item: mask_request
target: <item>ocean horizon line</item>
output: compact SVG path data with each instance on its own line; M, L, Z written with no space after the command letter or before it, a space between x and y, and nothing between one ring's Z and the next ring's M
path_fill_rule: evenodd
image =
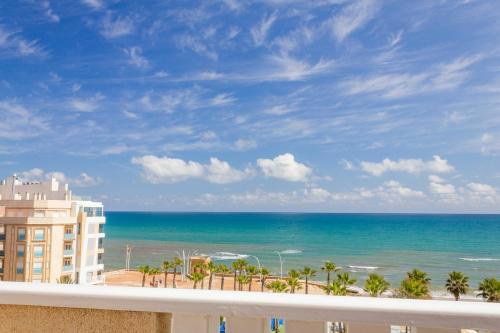
M425 216L425 215L444 216L500 216L500 212L459 212L455 213L431 212L328 212L308 211L304 212L296 211L200 211L192 210L194 211L180 210L108 210L105 212L116 213L161 213L184 214L272 214L295 215L303 214L304 215L379 215L405 215L410 216L414 215Z

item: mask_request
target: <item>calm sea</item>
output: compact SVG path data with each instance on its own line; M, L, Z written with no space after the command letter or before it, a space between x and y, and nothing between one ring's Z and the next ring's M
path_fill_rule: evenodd
M257 257L262 265L276 273L280 271L279 251L283 260L284 272L292 268L300 268L307 264L319 270L324 260L331 260L354 274L361 281L371 272L383 274L391 283L396 284L404 277L404 273L413 268L425 270L430 274L435 289L441 289L448 272L456 269L469 275L473 287L484 277L500 277L500 215L417 215L395 214L314 214L262 213L164 213L142 212L107 212L105 250L105 270L123 268L125 264L125 248L127 244L132 245L131 266L150 264L159 266L162 261L175 255L177 251L194 252L211 255L216 260L230 264L233 259L242 257L257 265ZM325 279L319 271L316 280Z

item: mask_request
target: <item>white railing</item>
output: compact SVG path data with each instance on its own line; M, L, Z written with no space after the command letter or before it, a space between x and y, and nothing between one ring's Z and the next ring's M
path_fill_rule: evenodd
M326 333L327 321L345 322L349 333L391 332L391 325L401 325L413 327L412 332L423 333L460 332L460 329L480 329L492 332L500 332L500 304L480 302L464 302L429 300L413 300L363 297L339 297L319 295L303 295L197 290L152 288L42 284L0 282L0 304L5 304L138 311L172 313L172 333L217 333L219 328L219 316L227 317L226 328L228 333L269 333L269 318L284 318L286 333Z

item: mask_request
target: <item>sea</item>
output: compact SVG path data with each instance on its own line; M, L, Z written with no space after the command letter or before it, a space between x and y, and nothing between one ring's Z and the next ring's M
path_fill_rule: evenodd
M359 287L370 273L382 274L396 288L408 270L417 268L427 272L432 280L432 290L443 290L448 273L454 270L462 272L469 276L471 287L476 287L480 280L489 277L500 278L500 215L445 215L423 214L337 214L293 213L180 213L148 212L107 212L104 262L106 271L125 268L126 245L132 247L130 263L131 269L143 263L159 267L164 260L168 260L177 255L209 254L216 262L230 264L234 259L242 258L256 266L260 265L269 269L276 275L309 266L317 270L314 280L325 281L325 275L320 268L326 260L332 261L357 278Z

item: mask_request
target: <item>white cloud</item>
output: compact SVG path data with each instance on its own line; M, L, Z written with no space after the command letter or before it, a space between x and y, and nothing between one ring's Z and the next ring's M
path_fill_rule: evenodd
M467 188L474 194L477 195L492 196L496 196L497 192L495 188L490 185L486 184L472 182L467 184Z
M342 159L339 163L344 169L345 170L353 170L355 169L354 165L351 161L344 159Z
M256 148L257 147L257 143L255 140L251 140L239 139L234 142L234 148L238 151L245 151Z
M267 114L281 116L279 115L284 115L295 111L296 110L292 107L288 105L284 104L279 104L264 110L263 112Z
M454 185L440 182L430 182L429 187L429 191L434 194L441 195L452 195L456 193L456 190Z
M251 30L251 34L255 45L260 46L264 43L267 37L268 32L277 18L277 16L276 12L275 12L270 15L267 15L263 17L261 23L256 26L254 26Z
M40 45L38 40L28 40L22 37L19 31L10 31L0 25L0 55L11 57L26 57L30 56L37 57L46 57L47 53L41 45Z
M222 161L216 158L211 158L209 164L202 164L198 162L166 157L159 157L150 155L139 157L134 157L131 163L142 166L143 170L143 177L149 182L154 184L167 183L174 183L194 178L204 179L212 183L223 184L238 182L248 178L252 173L250 169L242 171L232 168L228 162Z
M355 0L342 9L340 13L336 15L331 19L332 29L334 35L337 41L341 42L353 32L363 26L373 18L378 8L374 0Z
M102 8L103 6L103 1L101 0L81 0L84 4L96 10Z
M22 181L41 181L53 178L62 183L66 183L76 187L87 187L96 186L102 183L102 179L98 177L94 177L83 171L79 176L74 178L68 177L63 173L56 171L45 173L43 169L37 168L33 168L33 169L21 172L18 175Z
M60 17L56 14L55 14L50 5L50 2L48 1L43 1L41 4L45 11L45 13L48 19L53 22L56 23L57 23L60 21Z
M142 49L139 47L135 46L127 49L124 49L125 55L126 53L129 58L129 63L137 67L144 68L148 68L149 64L148 60L142 54Z
M175 39L176 44L180 49L185 50L187 49L204 56L212 60L218 60L218 54L202 40L199 36L195 36L187 34L181 34L183 35L176 36Z
M68 105L69 107L75 111L80 112L94 112L99 106L99 102L103 100L105 98L102 94L98 93L94 96L89 98L84 99L80 98L73 98L69 100Z
M343 82L340 85L341 89L348 95L352 95L365 93L374 94L390 99L399 98L420 94L441 91L453 90L462 84L467 78L469 74L468 68L483 58L480 54L468 57L460 57L449 63L442 64L426 71L422 71L418 73L395 73L353 78Z
M229 183L238 182L245 179L249 176L250 170L242 171L234 169L230 166L228 162L222 161L216 158L210 158L210 164L204 166L205 168L205 178L210 182L220 184L224 184Z
M500 153L500 137L497 135L493 134L489 132L486 132L481 135L479 142L481 155L482 154L487 155L495 155L499 153Z
M303 181L301 182L307 181L308 177L312 174L312 169L305 165L296 161L294 155L287 153L282 155L277 156L273 159L258 159L257 164L266 177L271 177L294 182Z
M118 17L114 20L110 12L108 12L104 18L101 23L101 33L105 38L110 39L122 37L131 34L135 29L133 20L128 17Z
M430 182L439 183L444 183L445 181L444 179L436 175L429 175L428 179L429 179Z
M7 140L22 140L38 136L48 131L50 127L48 120L39 115L34 111L29 109L13 100L0 100L0 120L0 138Z
M252 77L252 75L248 76L247 79L261 81L277 81L281 80L294 81L304 80L312 76L328 72L333 68L334 62L333 60L328 60L320 59L317 63L313 64L306 61L291 57L287 55L276 55L271 57L272 67L266 69L266 73Z
M399 159L397 162L386 158L381 163L363 161L360 166L362 170L375 176L380 176L385 173L390 171L405 172L412 174L416 174L424 172L441 173L448 173L453 171L454 167L448 163L447 159L442 159L439 155L434 155L432 160L424 161L421 159Z
M232 94L226 93L221 93L212 98L210 102L210 105L215 106L224 106L234 104L237 100L238 99L234 98Z

